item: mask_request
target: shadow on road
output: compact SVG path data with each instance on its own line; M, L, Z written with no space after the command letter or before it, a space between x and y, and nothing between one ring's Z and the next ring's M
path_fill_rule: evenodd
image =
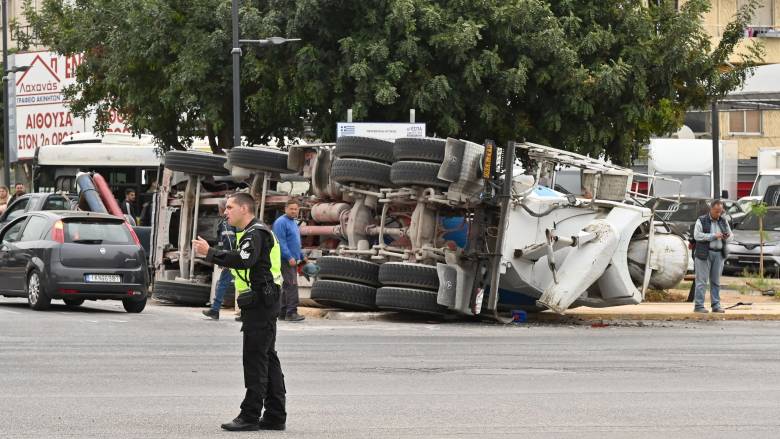
M50 308L45 311L35 311L31 309L25 299L19 299L19 301L13 302L9 302L5 300L0 301L0 309L20 310L26 310L33 312L44 314L47 312L71 312L75 314L128 314L122 309L111 309L91 307L89 306L97 304L94 302L86 301L83 305L76 307L70 307L62 303L52 303Z

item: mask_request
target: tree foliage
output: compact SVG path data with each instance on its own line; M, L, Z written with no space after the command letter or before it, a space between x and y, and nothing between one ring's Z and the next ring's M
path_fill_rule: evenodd
M416 108L418 121L427 122L429 135L461 137L480 142L487 137L502 141L524 138L625 163L651 135L673 132L681 125L685 109L704 106L737 86L760 57L760 47L752 45L737 67L725 73L721 70L740 41L754 4L742 9L726 30L718 46L713 48L701 22L710 5L708 0L688 0L677 11L670 0L661 2L570 0L272 0L241 4L241 38L259 38L274 35L303 38L303 43L259 50L246 47L242 62L242 129L250 143L299 134L310 124L315 136L327 141L335 138L335 126L351 107L356 121L405 121L411 108ZM85 62L78 70L78 84L69 91L75 113L96 110L100 116L113 106L124 115L135 132L151 132L171 147L182 147L181 139L207 134L214 138L214 146L229 146L231 124L230 0L44 0L41 10L26 12L43 43L62 53L86 52Z

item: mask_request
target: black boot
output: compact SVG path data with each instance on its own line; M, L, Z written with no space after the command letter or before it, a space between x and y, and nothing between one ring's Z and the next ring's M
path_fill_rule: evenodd
M274 422L268 421L261 417L259 424L260 430L267 430L284 431L286 427L285 423Z
M239 416L229 423L223 424L221 426L224 430L231 431L256 431L261 429L260 424L256 421L249 421Z
M218 310L208 309L210 310L206 310L202 311L203 315L210 318L215 320L219 320L219 312Z

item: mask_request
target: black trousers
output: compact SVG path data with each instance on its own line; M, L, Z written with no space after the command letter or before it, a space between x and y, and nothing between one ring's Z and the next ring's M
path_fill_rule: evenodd
M264 407L263 419L272 423L286 423L285 399L286 389L279 359L275 350L276 332L276 323L275 319L253 328L243 330L243 363L246 394L241 406L241 417L247 420L257 421L260 417Z
M281 315L283 316L297 313L297 309L299 304L298 276L297 267L295 266L290 266L289 263L283 262L281 270L282 270L283 282L281 297Z

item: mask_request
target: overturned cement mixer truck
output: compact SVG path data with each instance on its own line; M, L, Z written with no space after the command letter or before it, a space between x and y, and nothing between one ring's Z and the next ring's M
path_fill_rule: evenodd
M324 305L348 309L386 309L438 315L454 314L499 316L500 309L550 310L560 313L573 306L602 307L641 303L647 288L670 288L683 280L688 260L687 244L654 219L655 200L630 191L633 171L566 151L529 143L510 143L502 149L488 141L483 145L451 138L400 138L393 142L365 137L340 137L335 144L293 145L286 151L265 147L235 147L225 157L192 151L176 151L167 153L156 218L155 242L156 296L166 298L197 288L208 292L212 274L210 265L192 257L189 241L200 222L212 225L216 198L237 189L251 192L260 202L258 215L270 224L291 194L289 189L305 181L305 190L297 197L301 202L301 230L305 253L321 267L311 290L311 299ZM557 169L580 169L582 194L568 194L554 190Z

